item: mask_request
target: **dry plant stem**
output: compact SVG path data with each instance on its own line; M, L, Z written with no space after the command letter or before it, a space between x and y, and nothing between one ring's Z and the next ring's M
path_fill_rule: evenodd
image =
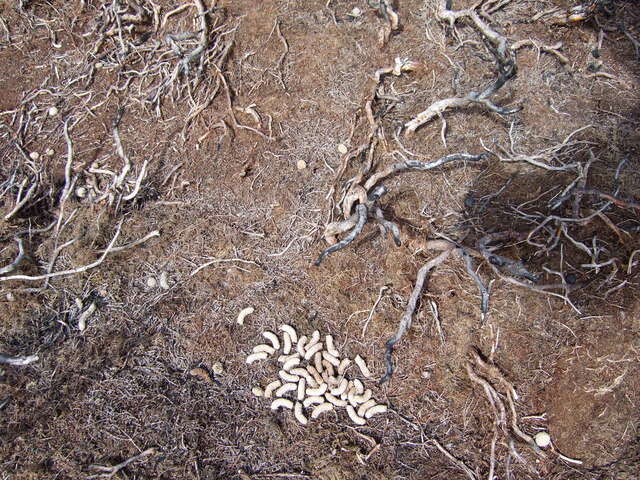
M0 354L0 363L8 364L15 366L23 366L28 365L39 360L38 355L22 356L12 357L14 356L7 356Z
M349 245L361 232L367 220L367 207L360 203L356 208L357 221L355 225L348 235L336 244L329 247L322 252L314 264L315 266L319 266L326 256L334 252L342 249Z
M31 198L35 192L39 184L37 177L33 183L28 189L24 196L22 196L22 193L26 184L26 180L20 185L18 193L16 200L16 204L10 212L4 216L4 220L9 220L21 209L22 209Z
M119 223L115 234L111 241L100 257L95 262L73 269L56 272L48 273L41 275L34 276L24 275L17 275L2 277L0 277L0 282L16 280L35 281L61 276L72 275L84 272L100 265L111 251L121 231L122 221Z
M379 303L382 299L384 293L389 287L385 285L380 288L378 297L375 302L363 327L362 334L363 339L365 337L366 331L375 311L375 310Z
M405 312L401 318L399 326L395 335L386 342L386 351L385 355L386 369L385 375L380 379L379 383L384 385L391 377L394 370L392 357L394 345L399 342L402 337L410 327L417 304L422 294L427 276L433 268L443 263L450 255L455 247L453 244L449 244L447 249L439 255L426 263L418 272L415 285L406 307Z
M468 476L470 480L478 480L476 474L460 460L455 457L435 439L431 439L430 442L443 454L455 465L464 472Z
M120 246L114 247L111 249L111 253L115 253L121 251L137 246L147 241L152 238L159 237L160 235L160 231L154 230L140 239L124 244ZM103 253L107 250L98 250L98 253Z
M481 315L483 321L485 316L488 311L489 303L489 293L486 287L479 276L475 270L475 267L473 263L473 260L469 254L465 249L461 248L460 247L460 251L465 263L465 266L469 275L474 281L478 287L481 297Z
M12 263L4 267L0 268L0 276L14 271L24 258L24 254L23 239L16 237L15 239L18 244L18 250L19 248L18 254Z
M88 479L101 478L111 478L115 475L121 470L126 467L130 464L146 456L156 453L156 448L149 448L141 453L126 460L121 463L114 466L109 467L97 465L90 465L89 467L91 470L103 472L99 474L89 476Z
M205 268L212 265L220 263L235 262L251 264L258 266L256 262L239 258L232 258L228 259L215 259L199 266L190 273L190 276L193 276Z

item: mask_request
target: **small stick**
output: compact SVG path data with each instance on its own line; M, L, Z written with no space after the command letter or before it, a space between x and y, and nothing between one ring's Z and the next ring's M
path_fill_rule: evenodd
M415 285L406 307L405 312L401 318L399 327L395 335L386 342L386 352L385 356L386 366L386 374L380 379L379 383L382 384L386 383L392 375L394 370L392 359L392 355L394 346L402 337L406 331L410 328L412 322L412 318L417 306L417 303L422 294L426 278L432 269L444 262L452 252L455 246L451 243L449 248L436 257L426 263L418 272Z
M319 256L313 265L319 266L326 256L334 252L342 249L349 245L361 232L367 220L367 207L361 203L356 206L356 213L358 216L356 225L354 227L344 239L324 250Z
M215 259L206 263L201 265L191 272L189 276L193 276L203 269L209 266L217 263L236 262L244 263L248 264L259 265L253 261L236 258L232 258L230 259Z
M478 480L476 474L460 460L455 457L446 449L435 439L432 439L429 441L455 465L466 473L470 480Z
M28 365L39 360L38 355L22 356L17 356L15 357L11 356L7 356L0 354L0 363L2 363L17 366L23 366Z
M120 246L114 247L111 249L111 253L122 251L139 245L143 243L152 238L159 237L161 233L157 230L154 230L142 238L131 242L126 243ZM107 250L98 250L99 254L104 252Z
M19 237L15 237L16 242L18 243L18 248L19 250L18 254L12 263L4 267L0 268L0 275L6 274L14 271L24 258L23 240Z
M481 297L481 319L483 322L485 316L488 311L489 301L489 293L486 287L477 273L474 267L473 260L469 254L464 248L460 248L461 253L463 257L467 271L469 275L474 281L478 287Z
M89 468L96 471L105 472L98 474L89 476L88 479L101 478L111 478L115 475L121 470L126 467L130 464L146 456L156 453L156 448L149 448L141 453L126 460L121 463L114 466L109 467L97 465L90 465Z
M385 291L389 288L389 287L385 285L380 288L378 297L373 306L365 323L363 327L362 333L362 337L364 337L369 324L372 318L374 313L377 306L381 300Z

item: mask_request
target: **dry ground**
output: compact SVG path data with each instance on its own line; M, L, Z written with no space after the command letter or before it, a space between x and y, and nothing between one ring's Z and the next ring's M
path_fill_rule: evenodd
M464 94L494 79L491 59L480 43L459 46L459 39L480 40L476 32L462 22L454 33L435 18L437 0L397 0L401 27L383 48L377 42L385 21L366 1L220 0L208 14L218 46L197 85L193 76L179 77L156 105L147 100L178 63L165 41L168 34L199 31L200 20L193 5L162 21L165 14L183 3L173 0L139 1L140 6L159 15L101 40L112 6L135 14L131 1L0 1L0 217L14 209L19 182L40 179L34 198L8 220L0 220L0 268L17 255L16 232L45 228L62 215L64 223L46 232L23 234L27 256L14 273L36 275L45 272L56 246L78 239L59 253L53 272L93 263L123 220L118 246L159 229L160 237L108 256L101 265L82 273L40 281L0 281L0 353L40 356L28 366L3 366L0 370L0 476L7 479L79 479L95 474L90 465L115 465L153 446L156 452L128 465L113 478L319 478L323 479L488 478L494 416L483 390L469 379L465 368L473 348L490 358L519 393L516 409L520 428L529 435L548 429L558 451L583 465L566 462L551 453L542 458L521 442L514 445L522 459L509 454L509 434L498 432L495 478L558 479L640 478L640 305L637 301L639 265L629 258L638 247L638 209L614 206L606 211L615 228L599 217L580 230L581 242L596 242L615 262L606 267L579 269L589 259L568 242L540 257L523 241L509 247L509 256L523 259L535 273L567 261L586 286L570 296L579 314L562 300L510 285L481 263L480 274L491 286L490 313L481 320L478 293L461 260L452 258L433 272L411 328L394 352L397 369L389 385L369 385L393 410L355 430L345 414L327 416L304 427L251 394L251 388L269 378L270 369L243 363L262 331L288 321L302 330L332 333L345 354L366 356L377 377L384 373L384 343L395 331L419 268L434 253L418 251L414 243L440 233L455 237L470 227L469 246L488 231L532 229L512 208L531 200L529 213L541 208L575 176L491 157L482 162L396 176L388 181L382 210L400 225L405 243L399 248L371 227L347 249L333 254L318 268L311 265L323 247L322 231L329 217L337 218L327 195L340 165L337 144L356 147L367 132L361 123L350 136L355 114L363 105L375 71L402 56L421 63L420 70L385 82L399 99L381 116L389 143L377 153L377 162L390 164L394 130L437 99ZM447 146L442 145L439 119L401 142L428 161L453 152L478 153L509 144L510 129L519 153L533 153L556 145L577 128L579 144L561 158L583 164L594 157L588 185L609 192L619 160L628 158L620 177L620 197L640 199L639 66L634 44L640 36L640 8L632 1L615 1L613 11L579 24L556 25L534 15L566 2L512 0L491 15L491 23L513 43L528 38L549 46L561 41L566 66L555 55L524 48L517 52L519 72L494 98L502 105L524 107L512 117L473 108L447 112ZM118 130L136 178L146 160L148 171L135 198L110 205L71 195L60 209L68 150L62 126L68 121L77 186L85 186L92 161L119 173L122 161L116 153L112 123L120 108L124 113ZM267 119L272 117L272 138L233 125L228 102L241 109L254 103L264 123L259 127L249 114L234 110L238 122L268 134ZM78 300L98 306L85 331L78 331ZM225 372L208 380L188 374L195 366L210 370L220 361ZM170 289L150 288L146 280L167 271ZM256 308L243 327L234 324L238 312L247 305ZM468 474L435 447L434 439L470 469ZM437 304L444 337L438 334L427 299ZM388 286L364 334L364 324L382 286ZM215 63L223 70L231 95L221 86ZM489 202L481 202L510 180L506 188ZM352 160L345 179L361 168ZM199 264L222 259L192 275ZM355 6L363 10L360 17L349 16ZM454 1L454 9L474 3Z

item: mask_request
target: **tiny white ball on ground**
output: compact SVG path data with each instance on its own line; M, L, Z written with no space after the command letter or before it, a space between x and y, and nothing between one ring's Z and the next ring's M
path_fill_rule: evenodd
M33 160L38 160L40 158L40 154L39 153L34 151L35 152L30 152L29 157Z
M538 433L537 433L534 438L535 442L538 447L543 448L547 447L551 444L551 440L550 436L548 432L543 431Z
M48 148L45 152L46 155L49 156L53 156L55 152L54 151L52 148Z
M154 278L156 277L150 277L148 278L146 283L148 288L155 288L157 285L157 280Z
M356 7L355 6L351 12L351 16L355 17L359 17L362 15L362 11L360 8Z
M223 364L219 361L215 361L217 362L214 362L211 369L214 374L218 375L222 375L224 372L224 368Z
M167 272L162 272L159 279L159 284L161 288L165 290L169 290L170 286L168 282L168 276Z
M79 198L83 198L86 197L87 193L87 189L84 187L78 187L75 192L77 197Z
M348 150L347 146L341 143L337 145L337 151L341 154L345 154L349 151Z
M302 170L306 168L307 168L307 163L303 160L298 160L296 164L298 170Z
M49 116L56 116L59 112L58 108L54 106L53 106L49 108L48 111Z
M15 301L15 297L12 292L8 292L6 295L6 300L10 302L11 302Z

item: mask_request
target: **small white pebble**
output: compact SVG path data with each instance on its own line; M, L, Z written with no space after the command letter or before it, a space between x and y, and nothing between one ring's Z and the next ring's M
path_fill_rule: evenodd
M356 17L356 18L361 16L362 15L362 11L360 8L356 7L354 7L351 12L351 16Z
M58 108L54 106L51 106L48 110L48 115L54 117L52 116L56 116L59 112Z
M156 277L148 277L146 283L147 287L150 288L155 288L157 285L157 280L154 278Z
M85 198L87 195L87 189L84 187L81 186L76 188L75 193L78 198Z
M10 302L12 302L16 299L13 293L9 292L6 295L6 300Z
M170 288L168 281L168 277L167 272L162 272L160 275L159 280L159 284L161 288L165 290L169 290Z
M37 152L34 151L29 153L29 157L34 161L39 159L40 158L40 154Z
M345 154L349 151L348 150L347 146L341 143L337 145L337 151L341 154Z
M534 438L536 445L541 448L545 448L549 446L551 443L551 438L548 432L542 431L536 434Z
M306 168L307 168L307 163L303 160L298 160L296 164L298 170L302 170Z
M219 361L215 361L217 362L214 362L211 369L214 374L218 375L222 375L224 372L224 368L223 364Z
M45 152L46 155L49 156L53 156L55 152L54 151L52 148L48 148Z
M246 316L254 312L254 308L252 307L248 307L243 309L239 312L237 319L237 323L240 325L243 325Z

